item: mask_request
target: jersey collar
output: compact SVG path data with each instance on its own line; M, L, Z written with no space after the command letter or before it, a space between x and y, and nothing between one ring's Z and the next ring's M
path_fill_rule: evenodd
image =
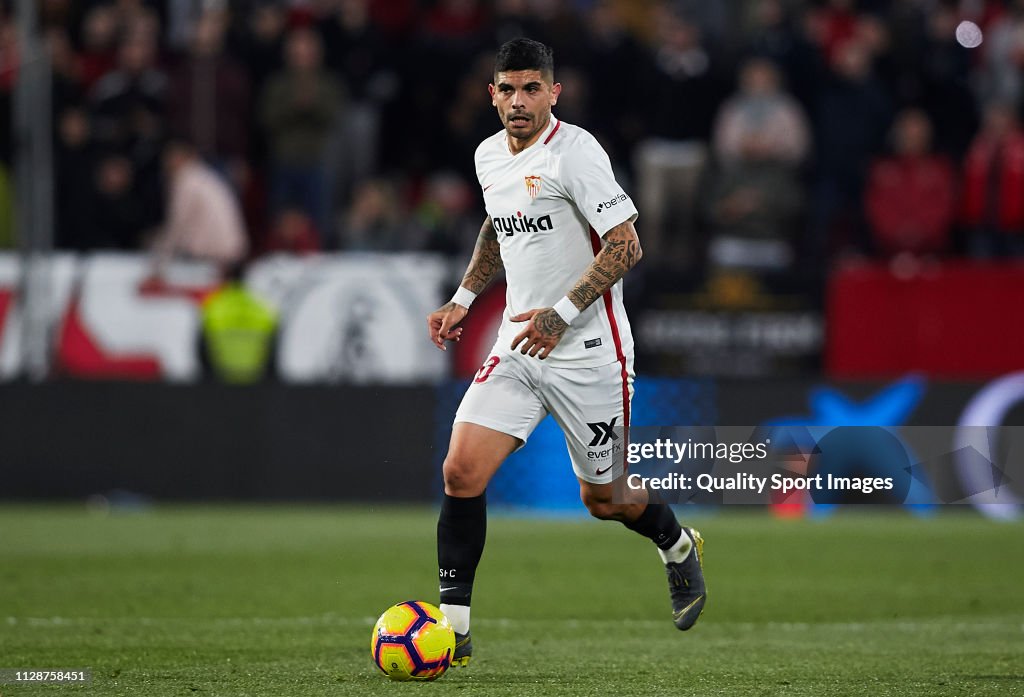
M552 113L547 126L538 141L519 153L519 155L533 147L547 145L560 126L560 122ZM504 133L504 142L506 150L510 155L515 156L509 147L508 134Z

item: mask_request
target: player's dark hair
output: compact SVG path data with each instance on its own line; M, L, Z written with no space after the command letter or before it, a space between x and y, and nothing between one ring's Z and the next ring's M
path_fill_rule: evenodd
M536 70L549 80L553 80L554 65L552 49L543 43L527 38L517 38L507 42L500 47L496 55L494 73L527 70Z

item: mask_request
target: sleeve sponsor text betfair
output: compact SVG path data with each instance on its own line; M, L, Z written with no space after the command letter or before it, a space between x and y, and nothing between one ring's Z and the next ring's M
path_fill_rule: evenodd
M600 213L605 210L629 199L623 192L609 199L608 201L600 202L597 207L596 212Z

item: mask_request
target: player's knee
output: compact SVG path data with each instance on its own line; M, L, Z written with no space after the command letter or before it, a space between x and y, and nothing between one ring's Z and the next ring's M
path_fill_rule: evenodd
M581 494L581 499L591 515L597 519L606 520L611 520L618 519L620 513L621 505L616 504L612 501L611 497L592 493L584 490Z
M452 496L470 497L480 495L486 487L486 479L482 472L482 468L470 458L464 456L457 452L450 452L443 463L443 476L446 493Z

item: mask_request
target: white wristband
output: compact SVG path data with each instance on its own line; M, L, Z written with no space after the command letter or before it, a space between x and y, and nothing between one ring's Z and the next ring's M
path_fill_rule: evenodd
M468 309L470 307L477 296L477 294L469 290L464 287L460 286L453 296L450 302L453 302Z
M553 310L558 314L567 325L571 324L580 314L581 311L576 307L568 297L563 297L553 306Z

